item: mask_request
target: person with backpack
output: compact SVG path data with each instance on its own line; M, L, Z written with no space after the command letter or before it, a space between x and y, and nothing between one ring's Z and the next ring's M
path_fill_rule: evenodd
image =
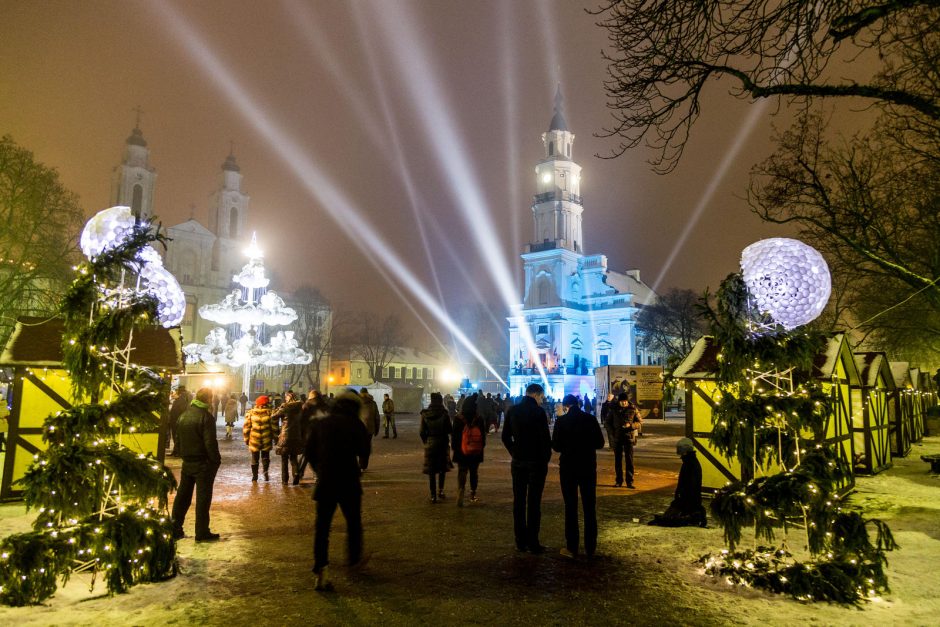
M453 461L458 467L458 486L457 507L463 507L467 474L470 478L470 495L469 499L471 503L477 502L478 472L479 465L483 462L486 439L486 422L483 416L479 413L477 403L479 397L475 394L465 400L462 411L454 420L451 442L453 453Z

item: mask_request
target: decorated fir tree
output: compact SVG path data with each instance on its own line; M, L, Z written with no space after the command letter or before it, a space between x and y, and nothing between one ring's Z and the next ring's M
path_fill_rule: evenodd
M710 574L726 577L730 583L758 587L802 599L855 603L888 589L885 553L896 546L887 526L852 509L844 495L851 468L825 440L825 421L832 409L832 398L813 374L813 358L824 350L827 339L802 327L818 315L828 298L828 269L817 251L795 240L777 238L756 243L743 252L741 274L732 274L721 284L715 307L706 309L714 339L719 347L716 402L710 442L719 452L740 463L742 479L719 490L711 505L712 516L722 525L728 550L701 558ZM744 528L754 527L754 548L742 549Z
M26 506L38 513L31 532L8 536L0 542L0 601L9 605L37 604L55 593L59 579L66 581L72 573L91 572L93 584L100 574L110 593L123 592L137 583L174 577L177 567L171 521L167 509L168 492L176 485L173 475L162 463L129 447L136 433L156 431L166 400L168 380L133 362L134 334L159 324L168 327L179 325L186 302L176 280L164 269L152 242L163 243L165 238L148 224L137 224L128 207L116 207L100 212L87 223L80 242L88 259L76 267L76 275L62 299L59 315L65 325L62 340L63 365L71 380L74 405L47 417L42 435L45 446L21 480Z

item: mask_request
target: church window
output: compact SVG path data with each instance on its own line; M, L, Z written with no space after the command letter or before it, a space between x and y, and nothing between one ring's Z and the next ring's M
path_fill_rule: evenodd
M194 323L196 307L194 302L188 302L187 301L182 322L182 326L192 326Z
M550 140L549 144L548 149L549 147L549 156L553 156L554 154L554 142L551 142Z
M235 240L238 236L238 211L234 206L230 210L230 214L229 237Z
M417 369L418 368L414 367L412 369L412 377L411 375L412 380L416 380L417 378Z
M567 144L566 142L566 153L569 158L571 155L571 145L569 141Z
M135 184L132 190L132 197L131 206L132 212L135 218L138 222L141 218L142 204L142 198L143 190L141 185Z
M540 334L547 334L548 332L548 325L538 325L538 328L537 333Z
M601 355L600 356L600 366L607 366L609 363L609 356L605 354Z
M538 287L538 304L547 304L548 300L548 286L546 282L542 280Z

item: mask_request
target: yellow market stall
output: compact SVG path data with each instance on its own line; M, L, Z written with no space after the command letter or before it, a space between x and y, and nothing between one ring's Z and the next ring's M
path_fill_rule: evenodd
M860 394L861 408L853 405L852 422L851 428L853 436L854 460L854 472L858 474L875 474L891 466L891 451L890 424L891 408L896 397L896 388L886 355L882 352L857 352L854 357L859 375L859 383L857 387L853 386L853 399L856 391Z
M712 412L719 394L715 378L720 348L712 337L707 336L700 339L673 373L673 377L683 382L686 388L686 436L692 440L700 458L703 474L703 491L714 492L729 483L743 478L738 460L725 458L708 442L712 428ZM826 422L824 443L832 445L840 458L850 467L853 459L852 420L853 407L861 411L861 395L858 389L859 378L853 354L843 335L838 333L829 339L814 361L814 377L818 379L833 400L833 410ZM758 471L762 476L778 473L780 468L773 466ZM845 493L854 486L854 475L848 478L841 488Z
M895 398L889 423L889 430L891 441L891 451L893 457L903 457L909 454L912 446L911 432L913 417L913 397L910 393L913 387L910 377L910 367L909 362L890 362L889 364L895 384Z
M2 460L2 474L0 478L0 499L17 498L20 494L16 484L33 461L33 456L45 447L42 437L43 423L48 416L77 402L71 393L71 381L61 362L61 342L63 327L61 320L37 318L21 318L17 322L0 358L0 367L11 368L14 373L13 390L6 451ZM182 372L183 366L178 328L171 329L156 328L136 332L133 338L132 353L134 363L147 367L163 375L169 384L170 375ZM122 443L132 449L145 454L151 454L162 461L165 447L166 430L162 428L155 432L123 434ZM160 425L166 422L166 408L160 418Z

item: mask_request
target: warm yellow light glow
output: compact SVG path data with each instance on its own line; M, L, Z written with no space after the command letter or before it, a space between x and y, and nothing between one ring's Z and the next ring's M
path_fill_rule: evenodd
M331 384L335 382L335 377L332 375L331 374L328 378L328 382Z
M545 183L549 183L552 181L552 177L551 173L545 172L547 173L542 174L542 182Z

